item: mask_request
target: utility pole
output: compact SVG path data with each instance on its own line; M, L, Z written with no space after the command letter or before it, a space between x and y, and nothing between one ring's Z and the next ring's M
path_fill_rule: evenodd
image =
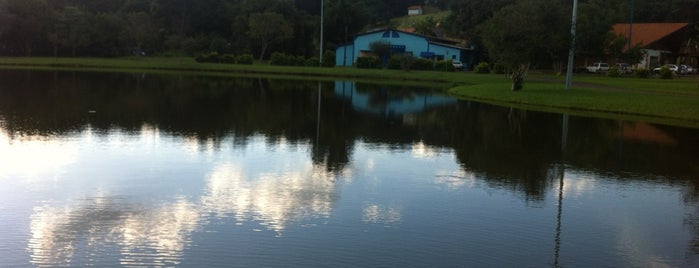
M319 66L321 66L322 68L323 58L323 54L324 30L324 9L323 0L321 0L321 8L320 15L321 19L320 24L320 39Z
M573 0L572 22L571 27L571 40L568 59L568 64L566 78L566 83L565 87L568 91L572 86L572 76L574 65L575 42L576 36L576 28L577 12L578 0Z
M629 29L628 46L628 50L631 50L632 46L632 30L633 26L634 8L634 0L631 0L630 10Z

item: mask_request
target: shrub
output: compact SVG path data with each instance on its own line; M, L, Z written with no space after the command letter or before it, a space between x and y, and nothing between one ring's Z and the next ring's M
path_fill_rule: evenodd
M291 65L290 63L294 61L290 60L290 56L289 56L284 53L279 52L275 52L271 54L270 59L270 64L273 65L280 65L282 66L287 65Z
M481 62L476 66L474 71L477 73L485 74L486 73L490 73L490 68L488 63L486 62Z
M220 62L220 58L218 52L209 52L207 53L203 53L195 57L195 61L202 63L216 63Z
M387 68L390 69L396 70L401 69L401 60L402 56L398 55L393 55L388 61Z
M355 64L357 68L368 69L379 68L381 67L381 63L378 58L370 57L358 57Z
M454 61L450 60L439 60L441 61L437 61L435 65L435 71L448 72L452 72L455 70L452 63Z
M289 56L291 57L295 60L293 60L293 65L296 66L306 66L306 60L304 56ZM317 63L317 60L316 61Z
M650 72L648 69L644 69L638 68L633 70L634 75L639 78L649 78L650 74Z
M661 80L662 79L672 79L674 75L674 72L665 66L661 67L661 68L659 72Z
M236 56L231 54L225 54L220 57L220 61L221 63L232 64L236 63Z
M497 74L505 74L506 70L505 66L501 64L495 64L493 67L493 72Z
M407 54L400 57L400 68L406 71L410 70L413 65L415 61L415 58L412 56Z
M434 68L434 63L432 60L421 58L419 58L415 60L412 66L412 69L415 70L433 70Z
M330 50L326 50L323 55L323 59L322 66L325 67L334 67L335 65L335 56L336 58L335 52Z
M241 54L236 57L236 62L237 64L241 64L252 65L254 60L253 56L250 54Z
M620 77L622 73L621 74L621 70L615 67L611 67L607 72L607 76L610 77Z
M305 60L305 66L312 67L318 67L319 65L319 61L320 61L318 57L312 57Z

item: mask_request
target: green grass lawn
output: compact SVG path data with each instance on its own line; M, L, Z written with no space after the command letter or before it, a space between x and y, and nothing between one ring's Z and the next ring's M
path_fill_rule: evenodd
M699 127L699 87L695 78L687 78L671 80L626 78L590 77L573 77L574 85L572 89L566 90L562 80L555 79L551 82L527 82L521 92L511 92L509 83L506 78L501 81L454 87L449 92L458 97L482 101L505 106L519 107L536 110L568 113L578 115L635 120L694 127Z
M333 68L272 66L264 63L257 63L253 65L240 65L197 63L191 58L166 58L150 57L138 58L128 57L107 59L101 58L0 58L0 68L19 69L58 69L136 72L181 72L221 76L262 76L298 79L336 80L343 79L367 82L397 84L426 85L450 88L449 92L459 98L475 100L506 106L517 107L543 111L563 112L571 114L652 122L699 128L699 76L686 76L669 80L654 78L645 79L626 77L608 77L599 75L577 74L573 76L574 86L571 90L564 90L564 77L534 72L530 74L523 90L519 92L510 92L510 79L501 74L477 74L470 72L450 72L383 70L372 70L347 67Z

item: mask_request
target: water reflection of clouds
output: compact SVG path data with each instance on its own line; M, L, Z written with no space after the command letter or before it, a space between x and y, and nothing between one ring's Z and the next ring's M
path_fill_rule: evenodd
M232 165L223 165L216 168L209 178L208 190L202 200L203 210L220 215L233 214L239 222L254 220L274 231L280 232L285 229L289 221L298 220L309 217L329 217L334 202L338 198L334 175L325 172L323 168L308 163L295 169L273 173L244 174L242 170ZM274 165L279 163L269 163Z
M564 179L563 190L564 196L569 197L577 197L585 194L594 190L596 186L596 178L594 175L586 173L573 170L565 170Z
M28 245L32 263L40 267L49 267L69 265L73 263L91 263L95 265L92 261L98 260L109 263L112 258L123 265L150 266L176 265L180 260L182 253L199 221L199 216L194 205L183 199L154 208L148 208L136 206L123 199L116 197L99 197L86 200L72 206L58 207L43 206L35 208L35 212L31 219L30 231L31 235ZM109 249L118 249L121 254L117 256Z
M31 220L30 240L27 247L32 263L37 266L57 266L75 263L99 265L96 260L117 262L126 266L173 266L180 262L186 248L191 242L192 233L205 224L213 217L222 219L232 217L241 225L251 221L280 235L291 222L320 217L329 217L334 203L338 198L336 182L343 174L327 173L323 167L315 165L305 156L306 150L283 141L279 148L274 144L267 144L260 138L244 148L245 152L221 160L204 179L206 184L202 196L194 201L183 198L164 196L165 200L152 203L143 203L102 193L91 193L100 197L79 200L65 205L42 205L35 208ZM145 129L139 137L129 137L120 132L110 132L109 136L98 142L104 147L122 151L125 145L130 148L140 148L151 145L171 147L157 130ZM190 156L193 146L198 155L208 156L215 152L209 143L184 139L179 150ZM88 130L79 136L78 142L94 142L92 132ZM25 147L34 145L25 142L18 145L15 139L12 151L24 150L35 153ZM273 150L282 155L263 159L269 150ZM48 172L54 172L54 167L43 167ZM59 152L63 145L57 143L55 151ZM264 164L251 163L265 159Z
M390 225L401 222L402 216L402 211L401 207L397 206L383 206L378 204L370 203L365 205L362 211L362 219L365 223L380 224Z
M438 185L442 185L447 187L448 189L453 190L464 188L470 188L474 187L477 183L477 178L476 174L463 169L453 171L451 170L437 170L436 172L435 183Z
M43 178L50 172L54 174L69 165L77 162L78 149L71 142L48 138L34 135L30 136L11 136L5 131L0 128L0 178L16 175L21 175L26 179L32 181Z

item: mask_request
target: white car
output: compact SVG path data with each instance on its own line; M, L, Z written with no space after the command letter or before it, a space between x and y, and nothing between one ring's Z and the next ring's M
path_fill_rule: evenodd
M454 68L459 70L463 68L463 63L459 61L453 61L452 64Z
M652 70L655 72L660 72L660 70L664 67L665 67L677 74L678 74L680 69L678 65L672 64L666 64L660 67L657 67Z
M689 65L680 65L680 70L685 74L693 74L697 73L697 69Z
M599 62L597 63L592 64L594 65L588 66L586 67L587 71L593 73L598 73L607 72L609 69L610 68L608 63L605 63Z

